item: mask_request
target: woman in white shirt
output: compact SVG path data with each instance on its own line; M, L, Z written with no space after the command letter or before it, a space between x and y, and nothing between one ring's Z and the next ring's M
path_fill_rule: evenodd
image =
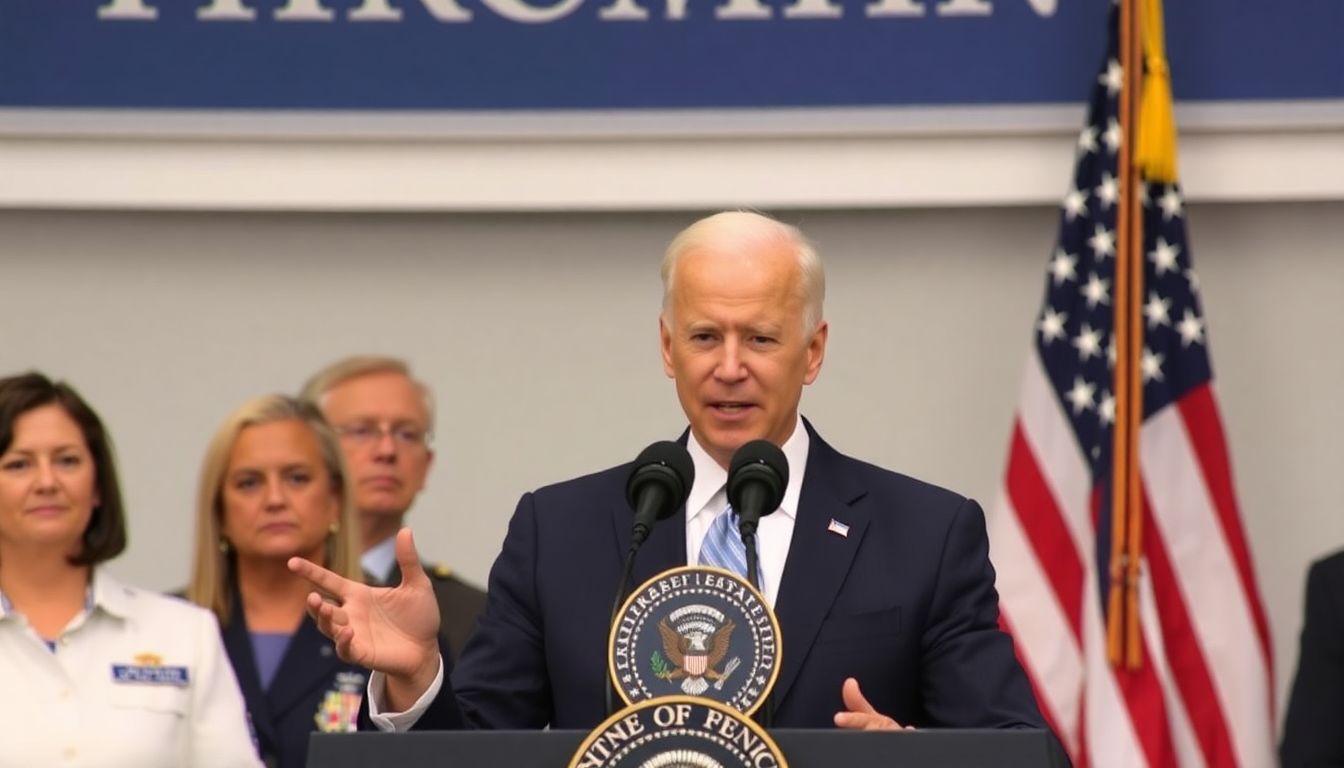
M71 387L34 373L0 379L0 661L6 695L0 697L0 721L5 724L0 766L77 765L86 766L259 766L240 692L221 644L215 619L208 611L179 600L118 583L100 565L122 552L126 543L124 511L110 443L99 417Z

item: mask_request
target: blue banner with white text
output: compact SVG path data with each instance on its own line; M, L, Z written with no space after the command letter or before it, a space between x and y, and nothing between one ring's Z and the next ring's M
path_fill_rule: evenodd
M0 0L0 107L250 110L556 110L1061 104L1082 102L1098 67L1110 0ZM1181 0L1167 3L1167 42L1177 101L1344 100L1344 1Z

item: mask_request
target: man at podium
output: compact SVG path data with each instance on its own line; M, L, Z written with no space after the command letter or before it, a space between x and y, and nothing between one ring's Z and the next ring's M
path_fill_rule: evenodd
M636 559L635 583L672 567L707 562L701 554L718 549L729 459L740 445L763 438L782 448L791 469L780 507L759 522L759 562L764 595L779 617L782 659L773 698L773 725L792 728L1045 727L1009 637L999 630L997 600L982 509L972 499L848 457L833 449L798 412L802 391L821 371L829 330L823 315L824 273L816 251L797 229L757 213L727 211L697 221L671 241L663 262L664 300L659 324L662 359L690 425L683 438L696 469L686 506L654 529ZM344 658L377 671L368 685L372 720L385 731L414 728L592 728L606 717L608 615L631 532L631 512L624 497L629 464L524 494L490 575L486 611L451 675L437 652L437 608L406 529L395 545L404 580L396 589L365 588L297 558L290 565L333 598L310 595L309 606Z

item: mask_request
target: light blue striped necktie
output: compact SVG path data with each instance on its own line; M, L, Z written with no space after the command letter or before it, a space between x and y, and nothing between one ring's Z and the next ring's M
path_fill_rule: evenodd
M729 505L713 522L702 543L699 556L699 564L718 567L735 573L745 578L747 574L745 548L738 530L738 516Z

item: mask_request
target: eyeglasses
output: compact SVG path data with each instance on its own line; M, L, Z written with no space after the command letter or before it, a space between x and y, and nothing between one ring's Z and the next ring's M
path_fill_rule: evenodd
M389 424L369 421L336 426L335 430L344 439L356 446L363 447L371 446L381 441L384 436L390 436L397 445L404 447L422 447L428 444L430 435L428 431L416 425L407 423Z

